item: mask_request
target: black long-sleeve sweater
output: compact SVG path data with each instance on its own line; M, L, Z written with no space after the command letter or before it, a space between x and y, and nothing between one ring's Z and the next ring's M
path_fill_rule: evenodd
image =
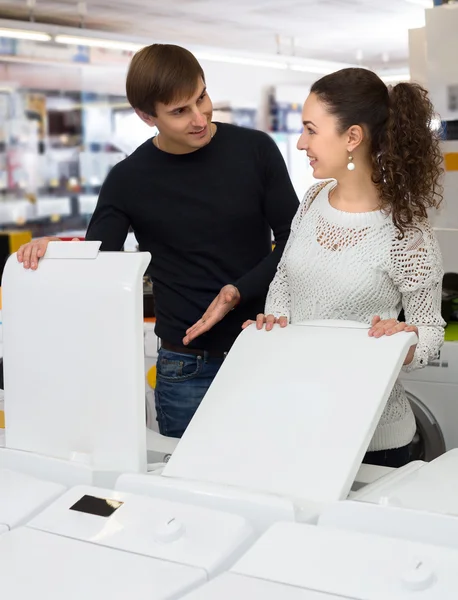
M174 344L181 344L187 328L198 320L224 285L232 283L240 290L241 303L210 331L194 341L190 346L210 351L228 350L241 330L243 321L263 311L266 294L289 235L291 222L298 206L298 200L290 181L284 161L276 145L268 135L259 131L218 123L216 134L208 145L190 154L176 155L158 150L150 139L110 171L102 187L96 208L88 228L86 240L102 240L101 250L116 251L122 248L130 225L134 232L141 250L150 252L153 257L148 270L153 282L158 337ZM271 252L271 231L277 247Z

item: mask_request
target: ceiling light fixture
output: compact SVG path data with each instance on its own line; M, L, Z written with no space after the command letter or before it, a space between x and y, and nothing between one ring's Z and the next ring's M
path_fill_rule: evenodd
M433 8L434 2L433 4L433 0L404 0L408 3L427 9L429 8Z
M113 40L98 38L84 37L65 35L57 35L54 39L56 43L81 46L96 47L110 49L114 49L135 52L145 46L137 43Z
M379 72L378 74L381 80L387 83L408 82L411 78L409 73L408 72L388 74L384 75L383 74Z
M278 69L288 69L288 65L286 62L245 57L239 56L223 55L201 52L195 52L194 55L199 60L205 60L219 62L223 62L231 64L255 66Z
M323 63L323 66L317 65L311 65L303 64L305 65L295 64L290 64L289 67L291 70L299 72L307 72L309 73L325 75L334 72L334 71L340 70L333 65L328 65L325 63ZM339 67L344 68L346 67Z
M234 64L277 69L284 70L291 70L301 72L316 74L325 74L347 67L355 66L349 64L328 62L317 60L312 60L308 62L297 57L292 57L285 55L270 59L269 57L243 56L200 51L195 51L194 54L198 60L204 60Z
M260 55L255 54L247 55L227 53L216 48L211 50L203 48L201 50L196 48L194 54L198 60L208 61L280 70L285 70L320 75L324 75L344 68L357 67L358 65L311 59L286 55ZM52 41L61 44L102 48L132 52L138 51L148 44L129 40L121 40L108 37L96 37L82 36L69 30L68 33L54 33L55 29L48 29L49 33L30 29L17 29L13 27L6 27L7 21L2 21L0 29L0 37L39 41ZM381 79L387 83L410 80L409 72L393 73L388 71L385 75L381 74Z
M52 40L51 35L47 34L47 33L30 30L13 29L5 28L0 28L0 38L22 39L23 40L40 41L44 42Z

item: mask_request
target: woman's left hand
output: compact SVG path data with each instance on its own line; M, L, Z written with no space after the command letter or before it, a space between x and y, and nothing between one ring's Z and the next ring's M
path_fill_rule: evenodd
M394 319L381 320L379 316L376 316L372 318L371 328L369 331L369 336L376 337L376 338L381 337L384 335L392 335L402 331L413 332L418 335L418 329L416 326L410 325L404 322L399 322L398 320Z
M404 322L399 322L398 320L394 319L381 320L379 316L374 316L372 320L371 327L369 331L369 336L378 338L385 335L389 336L402 331L411 332L415 333L418 337L418 328L413 325L409 325ZM416 344L411 346L404 362L404 366L408 364L412 361L416 347Z

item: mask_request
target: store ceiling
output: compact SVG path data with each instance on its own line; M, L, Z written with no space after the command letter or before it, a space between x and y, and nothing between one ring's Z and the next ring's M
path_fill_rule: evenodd
M294 51L297 55L320 59L364 64L377 69L389 60L389 66L396 67L407 64L408 48L408 29L424 25L424 8L434 3L427 0L143 0L89 0L82 2L75 0L35 0L34 15L36 21L76 27L81 23L78 8L85 10L84 26L90 29L103 30L146 39L176 43L192 46L208 46L274 54L279 49L286 54ZM29 20L29 0L0 0L0 18Z

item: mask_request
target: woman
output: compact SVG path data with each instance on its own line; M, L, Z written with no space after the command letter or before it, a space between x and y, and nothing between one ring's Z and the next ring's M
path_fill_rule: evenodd
M430 127L433 117L433 108L424 89L415 84L401 83L390 89L372 71L356 68L342 70L322 78L314 84L303 108L303 130L297 148L306 152L316 178L327 180L312 187L306 195L293 222L290 237L268 295L264 314L257 317L257 327L271 330L275 321L282 326L312 319L349 319L370 324L369 334L378 337L402 331L416 331L419 341L409 352L403 368L410 370L425 366L438 352L443 341L444 323L441 314L441 288L443 273L440 251L427 217L427 209L438 207L442 198L439 182L442 159L437 135ZM409 462L409 447L416 430L415 418L402 386L397 381L369 448L364 462L397 467ZM406 323L399 323L396 319L403 307Z

